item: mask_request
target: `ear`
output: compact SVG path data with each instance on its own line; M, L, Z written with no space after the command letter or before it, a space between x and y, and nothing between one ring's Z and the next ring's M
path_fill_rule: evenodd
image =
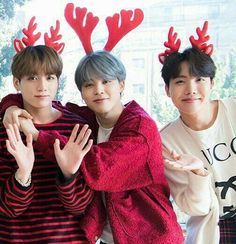
M214 85L215 81L214 83L214 79L211 79L211 89L213 89Z
M170 97L169 88L166 84L165 86L165 91L168 97Z
M18 79L15 77L13 77L13 84L16 90L19 91L20 91L20 83L19 79Z
M125 86L125 81L124 80L119 82L120 88L120 92L121 94L124 90Z

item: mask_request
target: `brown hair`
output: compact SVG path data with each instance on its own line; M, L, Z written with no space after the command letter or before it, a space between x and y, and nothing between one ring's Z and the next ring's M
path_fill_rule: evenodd
M13 57L12 66L11 64L12 75L18 79L20 80L25 76L33 75L38 74L42 72L46 74L55 74L59 80L59 78L62 72L63 64L61 59L57 52L52 48L45 45L39 45L35 46L28 46L22 50Z

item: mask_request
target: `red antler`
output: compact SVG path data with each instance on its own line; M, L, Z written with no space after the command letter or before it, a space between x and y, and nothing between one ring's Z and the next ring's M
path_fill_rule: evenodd
M113 17L107 17L106 19L106 23L109 31L109 35L108 40L104 48L104 50L109 51L111 51L118 42L129 32L138 26L142 21L144 17L144 15L141 9L135 9L134 14L133 20L131 20L132 14L133 16L133 11L131 10L125 11L127 10L121 10L120 14L114 14ZM121 17L121 23L119 28L119 26L119 17Z
M174 29L173 27L170 27L168 35L168 42L165 41L164 44L165 48L166 47L170 49L166 49L164 53L160 53L158 57L159 57L159 60L163 65L165 57L170 54L174 52L176 52L178 51L181 44L181 40L179 39L176 40L177 36L177 32L173 33Z
M28 25L28 29L25 29L25 28L22 30L26 37L28 38L23 37L22 40L16 39L14 41L14 47L17 52L19 52L26 46L33 46L36 41L40 38L41 34L40 32L33 34L37 27L37 23L34 23L36 16L32 17Z
M48 33L45 33L44 36L45 45L46 45L53 48L60 54L61 54L64 48L65 44L65 43L61 42L63 43L60 43L56 42L62 38L62 35L58 35L58 34L60 27L60 23L57 19L56 24L55 30L52 25L50 28L51 37L49 37Z
M74 19L73 15L74 9L74 4L69 2L66 6L64 14L67 22L74 30L80 39L84 48L84 49L87 54L93 51L91 44L91 35L99 20L99 18L93 15L91 12L87 13L87 9L85 8L76 7L75 12L76 16ZM85 26L83 26L83 22L85 17L86 14L86 21Z
M210 37L209 35L206 35L208 28L208 21L205 21L203 26L202 30L198 27L197 26L196 30L198 37L198 39L194 39L193 35L192 37L191 35L189 39L192 45L200 49L206 53L206 54L211 55L213 51L213 44L211 44L207 45L207 41L211 38Z

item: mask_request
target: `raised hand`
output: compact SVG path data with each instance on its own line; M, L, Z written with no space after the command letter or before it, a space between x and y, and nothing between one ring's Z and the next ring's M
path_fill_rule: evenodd
M198 158L193 155L189 154L182 154L180 155L178 154L173 150L171 153L173 160L166 159L164 160L166 164L168 164L172 167L179 170L191 171L196 174L198 175L205 176L208 174L206 170L204 168L203 162Z
M13 123L13 125L9 124L9 127L10 128L6 129L8 137L8 140L6 140L6 144L8 152L13 155L16 161L18 166L17 175L19 179L23 182L27 182L29 178L33 168L35 158L34 157L34 153L32 143L32 135L28 134L26 138L26 146L23 142L17 125Z
M27 111L16 106L11 106L7 109L6 110L3 119L3 123L5 127L5 128L9 128L9 124L15 124L19 127L20 126L19 117L22 117L32 119L32 117Z
M88 130L88 125L84 125L79 134L77 135L79 127L78 123L73 129L70 137L63 149L60 149L60 142L57 138L54 144L54 151L56 159L61 170L63 174L66 178L69 178L77 172L81 164L84 157L90 149L92 145L93 141L92 139L89 139L91 132L90 128Z

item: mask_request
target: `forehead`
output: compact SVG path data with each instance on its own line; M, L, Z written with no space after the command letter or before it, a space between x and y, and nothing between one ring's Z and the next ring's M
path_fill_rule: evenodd
M185 74L189 75L190 73L190 68L188 62L185 62L185 61L181 63L179 69L179 73L180 75Z

